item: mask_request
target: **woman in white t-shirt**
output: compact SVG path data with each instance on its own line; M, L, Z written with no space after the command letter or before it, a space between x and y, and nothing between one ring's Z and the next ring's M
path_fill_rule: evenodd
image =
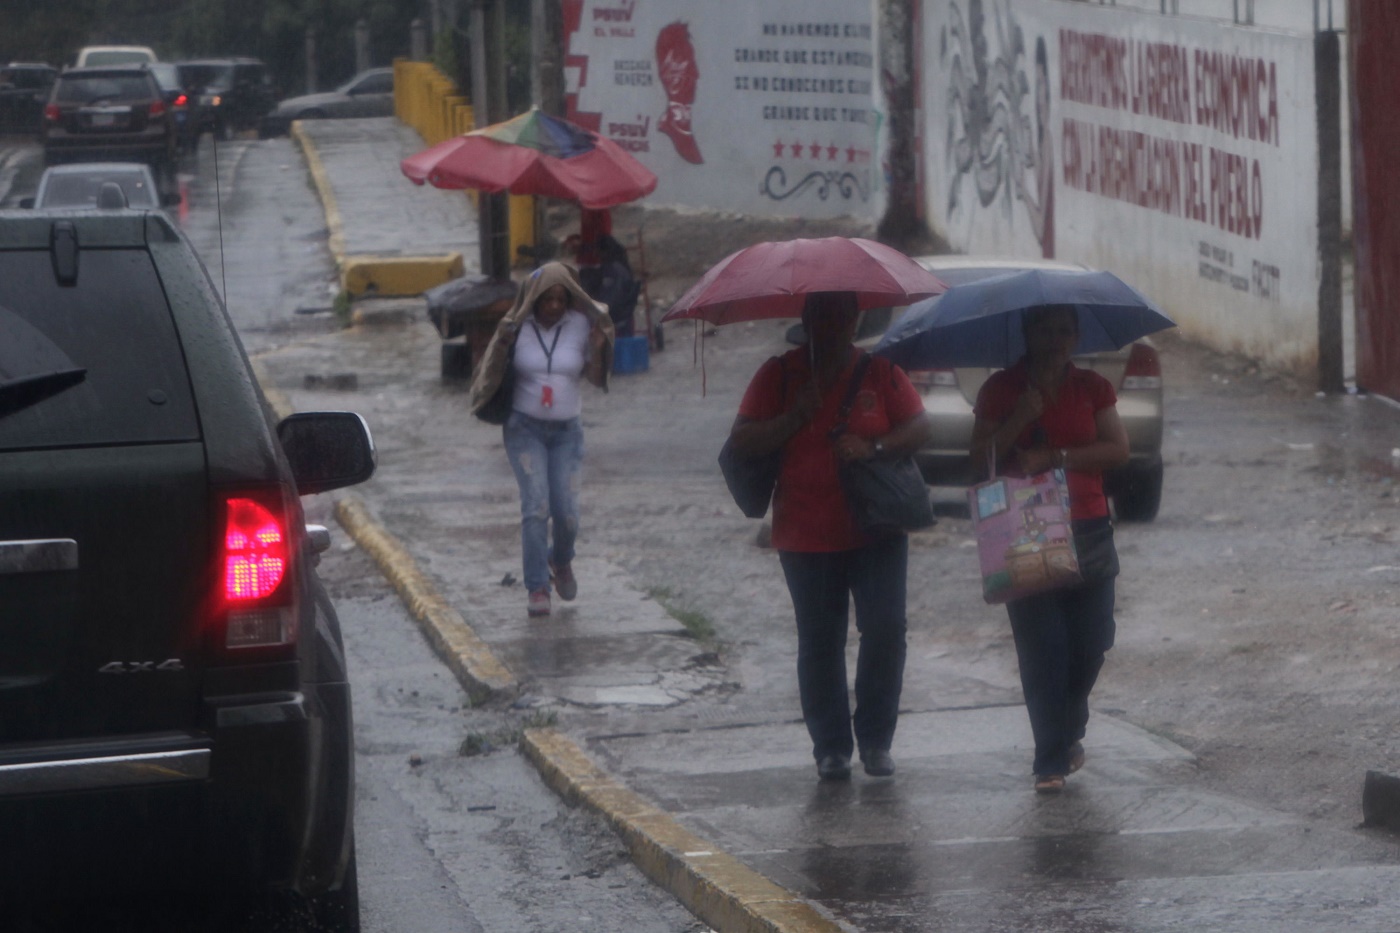
M509 365L514 375L512 410L503 427L504 443L521 493L523 570L528 596L527 609L530 616L549 616L551 576L560 599L573 600L578 590L572 567L579 524L578 479L583 453L581 378L606 390L614 330L606 309L587 296L570 266L552 262L535 271L522 287L515 305L502 321L489 347L472 388L472 407L475 412L495 393Z

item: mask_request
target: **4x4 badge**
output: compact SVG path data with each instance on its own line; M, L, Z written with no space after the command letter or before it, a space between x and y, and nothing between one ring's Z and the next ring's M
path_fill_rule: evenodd
M185 670L182 661L176 657L159 663L154 661L128 662L115 661L104 665L99 669L98 673L115 674L153 672L159 671L166 672L175 672Z

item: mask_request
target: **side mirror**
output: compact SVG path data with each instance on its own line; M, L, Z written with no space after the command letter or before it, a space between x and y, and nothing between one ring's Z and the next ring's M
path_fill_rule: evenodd
M19 207L25 209L31 209L34 207L35 199L34 197L28 197L20 199Z
M353 412L307 412L294 414L282 420L277 427L277 434L291 466L299 494L304 495L314 494L361 483L372 476L376 467L376 454L368 426L361 416Z

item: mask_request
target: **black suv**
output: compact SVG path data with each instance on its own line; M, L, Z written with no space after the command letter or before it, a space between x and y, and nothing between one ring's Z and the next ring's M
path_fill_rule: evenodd
M58 72L56 68L43 63L11 63L0 68L0 132L39 133L45 105Z
M171 111L154 76L143 66L112 66L64 70L57 78L44 112L42 139L46 166L62 162L110 160L147 162L159 173L171 170L176 155L176 127Z
M270 75L264 62L249 58L230 58L187 61L178 64L182 84L195 95L198 132L212 132L218 139L228 139L233 132L255 128L275 104L275 96Z
M314 568L330 537L325 528L306 525L299 496L361 482L374 470L374 452L365 423L353 412L299 413L275 425L232 325L191 245L161 213L120 210L104 213L0 212L0 902L9 929L20 899L35 923L80 901L217 905L235 911L278 911L327 931L359 930L353 823L353 748L350 696L339 621Z

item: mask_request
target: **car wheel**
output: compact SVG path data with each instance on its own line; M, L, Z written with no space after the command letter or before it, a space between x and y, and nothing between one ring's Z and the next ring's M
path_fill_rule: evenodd
M1157 516L1160 504L1163 479L1163 466L1161 461L1143 468L1131 468L1123 471L1115 484L1112 497L1115 514L1119 520L1133 522L1150 522Z

